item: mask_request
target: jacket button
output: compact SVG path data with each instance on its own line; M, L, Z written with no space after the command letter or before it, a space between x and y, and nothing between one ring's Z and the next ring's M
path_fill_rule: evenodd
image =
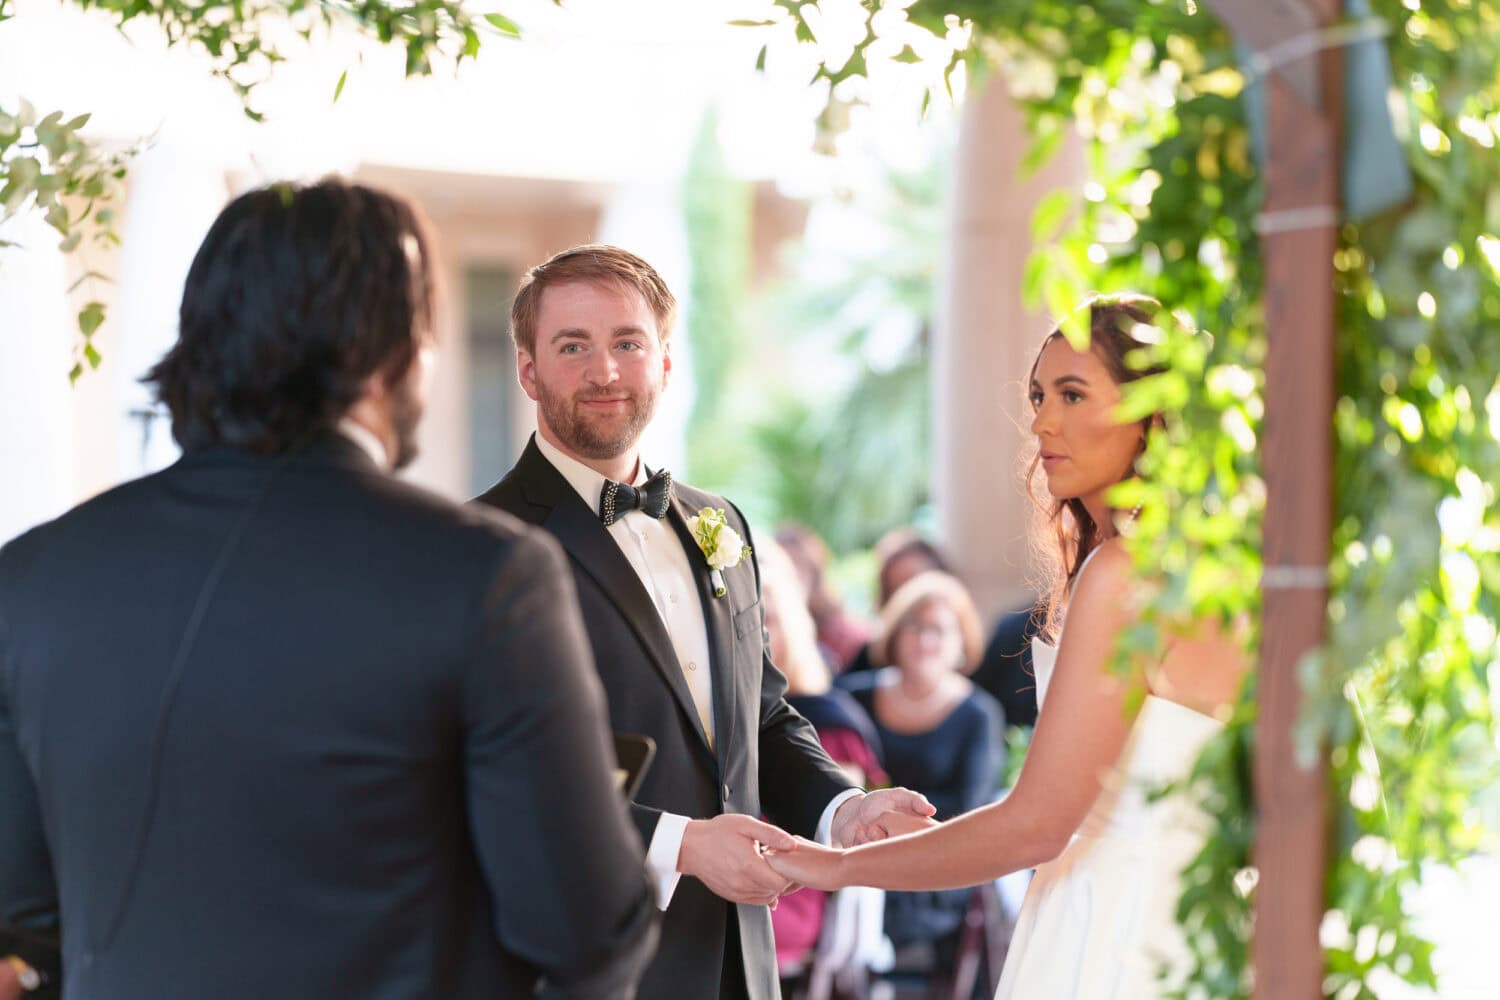
M729 802L731 793L730 787L725 783L722 788L722 794L724 802Z

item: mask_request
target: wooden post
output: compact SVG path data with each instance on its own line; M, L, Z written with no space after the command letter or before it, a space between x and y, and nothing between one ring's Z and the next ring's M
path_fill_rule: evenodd
M1335 302L1332 261L1337 239L1343 93L1338 49L1330 49L1308 57L1320 62L1318 101L1309 105L1274 71L1267 78L1268 153L1265 164L1266 200L1261 219L1268 338L1264 456L1268 495L1265 522L1264 622L1259 679L1260 708L1253 777L1259 824L1253 858L1259 870L1252 953L1255 1000L1314 1000L1322 996L1323 965L1318 933L1323 912L1327 833L1323 755L1309 768L1302 767L1294 754L1293 733L1301 702L1297 666L1301 656L1324 640L1332 507ZM1301 6L1321 27L1340 16L1340 0L1277 0L1282 8Z

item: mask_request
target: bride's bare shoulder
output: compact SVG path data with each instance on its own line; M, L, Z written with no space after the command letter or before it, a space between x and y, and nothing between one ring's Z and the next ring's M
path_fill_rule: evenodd
M1171 638L1159 663L1149 679L1152 693L1186 704L1206 714L1217 715L1235 701L1245 676L1254 664L1248 653L1243 623L1237 621L1227 625L1213 620L1198 620Z

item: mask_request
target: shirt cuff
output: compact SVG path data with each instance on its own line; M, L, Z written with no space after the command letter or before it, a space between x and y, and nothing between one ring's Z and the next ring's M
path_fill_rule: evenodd
M681 876L677 867L684 831L690 819L684 816L663 812L659 817L646 855L646 865L655 885L657 896L657 905L660 910L667 909Z
M858 789L848 789L832 799L821 816L816 832L816 842L824 846L831 846L831 828L834 816L840 806L851 798L862 796L865 793Z

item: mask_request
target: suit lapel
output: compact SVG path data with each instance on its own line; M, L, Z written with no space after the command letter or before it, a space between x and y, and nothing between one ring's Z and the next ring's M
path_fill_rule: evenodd
M709 568L686 522L697 511L675 490L668 518L685 548L697 588L708 635L716 739L715 747L722 774L726 761L727 748L733 745L735 719L734 632L731 595L719 598L714 597Z
M633 567L595 514L532 443L517 466L524 467L523 490L532 504L551 507L541 526L555 537L586 574L595 580L637 637L652 663L697 733L706 753L710 746L666 626ZM597 649L595 658L602 658L606 652Z

